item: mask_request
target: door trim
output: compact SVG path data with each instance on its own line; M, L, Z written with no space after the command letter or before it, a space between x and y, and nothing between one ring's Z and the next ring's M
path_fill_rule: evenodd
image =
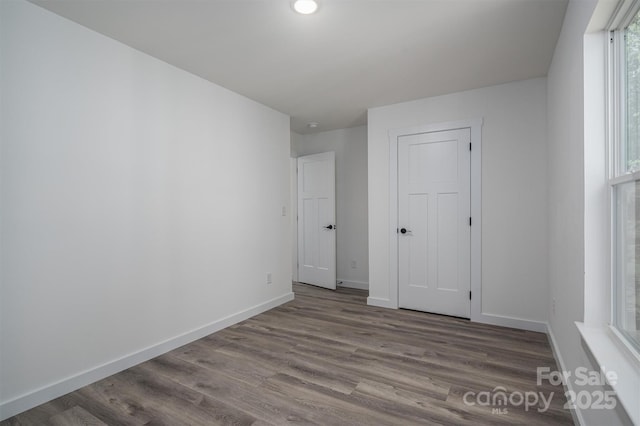
M482 322L481 279L481 226L482 222L481 213L481 135L483 118L467 120L429 124L415 127L391 130L389 132L389 185L389 294L390 298L386 307L398 309L399 305L398 262L398 236L397 232L398 222L398 137L424 133L470 128L472 146L470 170L471 214L472 218L471 235L471 288L472 296L470 310L472 321Z

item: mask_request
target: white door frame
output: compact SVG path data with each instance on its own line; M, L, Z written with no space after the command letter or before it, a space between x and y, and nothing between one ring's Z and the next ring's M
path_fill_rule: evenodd
M292 242L292 281L298 282L298 235L297 237L298 229L298 211L297 168L297 158L291 156L290 161L290 206L291 204L290 213L291 222Z
M389 201L389 264L390 268L389 285L390 307L397 309L399 305L398 260L398 138L402 136L441 131L469 128L471 133L471 210L472 223L471 230L471 321L480 321L482 316L481 293L481 173L481 139L483 119L470 119L461 121L438 123L389 131L389 168L390 172Z

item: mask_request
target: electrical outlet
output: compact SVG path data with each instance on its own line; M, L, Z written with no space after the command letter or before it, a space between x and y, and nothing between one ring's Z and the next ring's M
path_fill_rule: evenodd
M286 206L282 206L281 213L282 216L286 216Z
M270 272L269 271L266 275L266 282L267 284L271 284L272 282L272 273Z
M554 316L556 313L556 300L554 297L552 300L552 312Z
M352 269L356 269L357 267L357 262L354 260L352 260L351 263L351 267Z

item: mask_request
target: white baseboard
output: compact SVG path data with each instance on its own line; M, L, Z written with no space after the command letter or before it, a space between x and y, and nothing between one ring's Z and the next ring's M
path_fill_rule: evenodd
M547 323L511 317L492 314L481 313L480 315L472 317L470 321L486 324L532 331L546 333L547 331ZM390 299L374 297L367 297L367 304L371 306L381 307L385 308L398 309L398 307L394 305Z
M387 299L380 298L374 297L368 297L367 300L367 304L371 306L381 307L385 308L396 309L398 308L392 304L391 300Z
M543 322L523 319L511 317L492 314L481 313L479 316L470 318L472 321L487 324L513 328L531 331L546 333L548 328L547 323Z
M369 289L369 285L367 282L355 281L344 280L338 279L338 286L341 287L357 289L363 290L367 290Z
M553 332L549 323L546 323L546 332L549 339L552 352L560 370L563 371L568 371L567 367L563 359ZM571 410L570 411L574 421L574 424L579 425L586 425L582 413L576 403L576 408ZM572 387L572 380L565 380L566 383L564 385L565 391L575 391Z
M49 385L10 400L0 403L0 421L1 421L59 397L73 391L160 355L213 333L269 310L294 299L294 293L291 292L220 319L204 326L167 340L78 374L53 384Z

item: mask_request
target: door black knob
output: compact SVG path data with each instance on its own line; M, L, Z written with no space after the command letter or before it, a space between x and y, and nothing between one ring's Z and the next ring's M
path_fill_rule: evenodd
M323 227L330 230L334 229L333 228L333 225L329 225L327 226Z
M400 231L402 234L406 234L408 232L406 228L401 228Z

